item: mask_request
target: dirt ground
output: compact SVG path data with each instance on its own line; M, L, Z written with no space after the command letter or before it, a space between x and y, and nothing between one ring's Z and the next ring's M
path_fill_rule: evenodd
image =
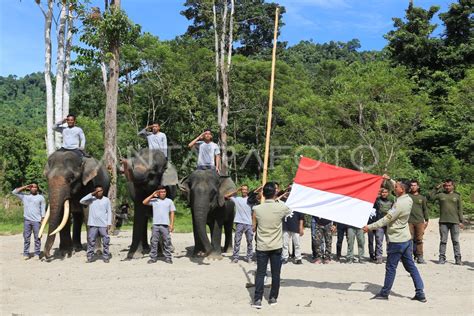
M246 314L250 313L267 314L379 314L444 314L473 315L474 307L474 235L473 231L465 231L460 235L464 266L453 265L452 244L448 245L447 253L449 261L446 265L436 265L439 238L437 221L432 221L425 236L425 256L428 263L419 267L424 282L428 302L424 304L409 300L414 294L413 282L400 264L390 301L371 301L371 297L378 292L383 281L385 266L370 263L349 265L334 262L326 265L315 265L304 259L304 265L287 264L282 267L282 281L278 305L270 306L264 301L262 310L257 311L249 307L254 288L246 289L246 283L253 282L253 273L257 264L242 261L237 264L230 263L229 254L225 254L223 260L217 261L190 258L186 252L193 243L192 234L172 234L173 242L176 248L173 265L159 261L155 264L147 264L148 256L124 262L127 248L131 240L131 232L123 232L111 238L111 250L113 257L108 265L99 260L91 264L86 264L84 251L62 260L58 259L49 262L21 259L22 235L0 237L0 254L1 290L0 309L2 315L13 314L75 314L79 315L112 314ZM303 253L310 253L310 232L306 230L303 240ZM265 296L268 300L269 289L265 289ZM333 238L333 251L336 246Z

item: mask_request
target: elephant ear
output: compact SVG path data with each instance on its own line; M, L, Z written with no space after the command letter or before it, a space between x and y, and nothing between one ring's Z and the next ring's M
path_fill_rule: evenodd
M185 196L188 202L189 205L190 203L190 186L189 177L182 178L180 182L179 180L178 186L183 195Z
M178 184L179 182L177 173L176 169L172 164L168 162L166 168L166 169L162 176L161 185L166 186L174 186Z
M219 191L218 198L217 202L219 207L223 207L225 204L225 195L236 190L236 186L235 184L230 177L222 177L220 178Z
M88 183L94 178L96 177L100 168L100 164L99 163L96 159L92 158L85 158L84 156L82 166L82 183L84 186Z

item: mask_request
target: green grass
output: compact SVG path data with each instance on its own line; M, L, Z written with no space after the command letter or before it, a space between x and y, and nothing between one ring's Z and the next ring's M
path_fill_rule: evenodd
M5 208L3 204L0 208L0 235L9 235L21 233L23 230L23 210L21 206L14 203L17 201L11 200L8 208Z

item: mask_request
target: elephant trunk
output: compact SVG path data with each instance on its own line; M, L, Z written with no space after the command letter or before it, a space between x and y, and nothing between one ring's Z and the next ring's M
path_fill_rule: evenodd
M196 237L199 239L195 241L196 246L201 245L203 249L198 249L204 251L207 256L212 252L212 247L210 242L206 231L207 221L210 206L208 201L204 201L204 203L195 202L192 206L193 212L193 225L196 232Z
M62 230L66 224L69 218L69 205L68 200L70 196L69 186L66 182L64 178L58 178L53 178L48 181L49 189L49 224L48 235L45 246L44 251L46 257L50 257L50 251L54 242L56 233Z

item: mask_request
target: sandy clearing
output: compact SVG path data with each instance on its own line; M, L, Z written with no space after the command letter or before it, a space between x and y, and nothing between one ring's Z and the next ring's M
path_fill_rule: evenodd
M128 314L246 314L250 313L267 314L315 314L365 314L382 312L386 314L451 314L474 315L474 232L465 230L461 235L461 244L464 266L454 266L452 246L448 245L448 264L441 266L434 263L437 258L439 238L437 221L432 221L425 236L425 254L428 264L419 266L425 284L428 303L423 304L409 300L414 294L413 284L409 276L400 265L390 301L384 302L368 300L380 289L384 275L384 265L366 264L344 264L314 265L305 260L303 265L286 264L282 270L282 283L278 305L270 307L265 300L263 310L255 311L249 306L254 288L246 289L245 284L253 279L252 272L257 265L247 263L231 264L227 253L222 261L196 260L186 256L187 250L193 243L192 234L173 234L173 242L176 248L173 266L160 261L152 265L147 264L148 256L130 261L122 261L126 255L126 250L131 240L131 232L123 232L118 236L111 237L111 250L113 257L108 265L100 261L90 264L85 264L85 252L76 253L70 258L49 262L23 261L21 256L22 235L0 236L0 254L1 290L0 309L3 314ZM310 231L305 231L303 252L310 253ZM268 299L268 288L264 293Z

